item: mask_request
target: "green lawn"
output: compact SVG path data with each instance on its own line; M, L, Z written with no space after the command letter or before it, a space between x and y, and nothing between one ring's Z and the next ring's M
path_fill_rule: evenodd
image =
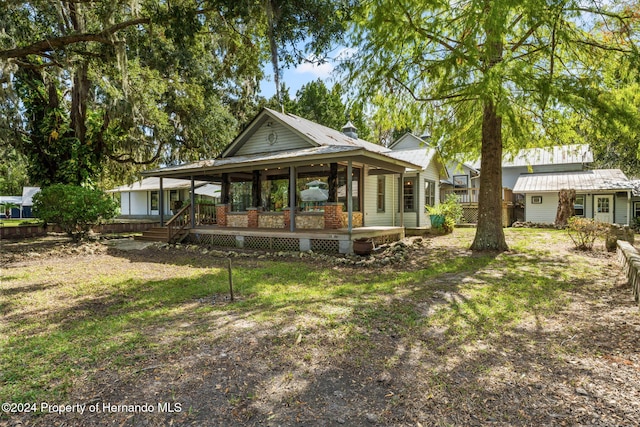
M42 221L38 219L15 219L11 218L13 219L0 219L0 227L16 227L22 225L41 225Z

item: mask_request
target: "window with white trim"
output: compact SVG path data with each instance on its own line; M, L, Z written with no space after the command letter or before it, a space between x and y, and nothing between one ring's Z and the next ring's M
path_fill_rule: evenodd
M435 181L425 179L424 183L425 189L424 187L425 195L425 205L430 206L435 206L435 185L436 185Z
M385 187L386 183L385 178L384 176L378 176L377 181L377 212L385 212Z
M577 194L576 197L574 204L574 215L580 217L584 217L585 215L585 204L586 198L584 194Z

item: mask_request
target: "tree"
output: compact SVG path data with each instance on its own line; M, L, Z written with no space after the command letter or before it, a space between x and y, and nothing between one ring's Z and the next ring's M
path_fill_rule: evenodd
M233 0L115 1L21 0L3 3L0 14L0 140L12 145L27 157L31 179L38 184L65 182L77 184L94 181L106 168L129 173L163 163L172 164L216 156L236 133L238 121L243 122L253 111L258 85L263 75L262 64L272 55L286 63L304 52L286 50L286 42L298 46L304 35L310 37L308 51L317 55L341 30L340 11L344 5L325 0L310 0L291 5L286 1L240 2Z
M622 57L637 61L635 11L616 2L568 0L557 2L494 0L474 0L450 2L395 1L373 0L361 4L354 14L353 43L357 52L345 67L350 80L365 97L374 94L389 106L395 105L414 117L415 127L424 129L431 123L432 139L439 143L443 154L464 153L469 156L481 156L478 226L471 249L501 251L508 249L502 228L501 163L503 152L569 138L576 135L564 119L572 112L579 114L598 113L599 120L612 121L615 116L632 126L637 126L637 115L608 95L601 81L602 63Z
M115 217L118 211L118 204L102 191L78 186L62 184L55 184L43 189L34 196L33 208L38 218L47 223L54 223L58 225L71 237L76 241L83 239L91 231L91 226Z
M574 207L576 199L576 189L561 189L558 194L558 200L559 198L555 221L554 223L556 227L563 227L567 226L570 217L574 216L575 212Z

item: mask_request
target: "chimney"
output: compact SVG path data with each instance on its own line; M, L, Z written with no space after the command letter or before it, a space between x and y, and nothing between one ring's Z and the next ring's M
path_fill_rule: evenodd
M348 121L342 128L342 133L349 137L356 139L358 139L357 130L357 128L353 125L351 121Z

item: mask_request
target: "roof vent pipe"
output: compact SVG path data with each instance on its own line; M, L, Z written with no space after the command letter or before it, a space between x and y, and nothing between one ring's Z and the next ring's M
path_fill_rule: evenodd
M350 120L342 127L342 133L349 137L356 139L358 139L357 130L357 129Z

